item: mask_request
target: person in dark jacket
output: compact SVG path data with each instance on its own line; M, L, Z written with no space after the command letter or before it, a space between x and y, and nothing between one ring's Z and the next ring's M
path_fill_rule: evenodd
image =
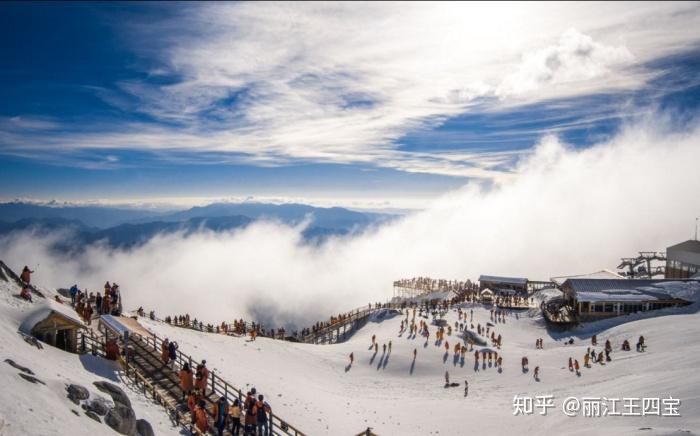
M95 307L98 314L102 314L102 309L103 299L100 292L98 292L96 293L95 302Z
M244 407L245 409L245 414L244 423L245 425L244 434L249 435L257 435L257 412L256 401L253 393L249 391L249 394L246 399Z
M76 303L76 297L78 292L78 288L76 284L75 284L70 288L69 293L70 291L71 303L74 307Z
M270 407L264 400L264 396L259 394L258 399L256 406L257 412L257 416L258 436L268 436L271 429L268 425L268 414L270 411Z
M218 436L223 436L223 432L226 427L228 421L229 409L229 405L227 400L225 396L223 396L214 404L213 409L214 425L218 432Z
M168 345L168 353L170 362L169 363L171 369L173 368L177 358L177 353L178 345L175 341L171 341Z

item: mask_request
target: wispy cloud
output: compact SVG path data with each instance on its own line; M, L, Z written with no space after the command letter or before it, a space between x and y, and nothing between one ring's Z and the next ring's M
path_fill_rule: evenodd
M401 139L412 133L429 130L458 115L475 111L496 110L551 100L638 89L657 74L644 66L651 60L694 47L700 39L700 6L686 3L572 3L560 4L518 3L255 3L186 5L183 12L165 20L128 24L134 50L158 63L146 78L120 81L114 90L95 89L96 94L119 109L145 114L156 123L122 125L88 133L77 129L54 138L38 134L30 139L34 147L134 149L204 153L228 154L231 160L258 165L278 165L293 162L367 163L409 171L489 178L502 176L504 162L488 163L499 156L489 151L460 153L428 148L415 152L400 149ZM5 147L26 147L26 136L3 137Z

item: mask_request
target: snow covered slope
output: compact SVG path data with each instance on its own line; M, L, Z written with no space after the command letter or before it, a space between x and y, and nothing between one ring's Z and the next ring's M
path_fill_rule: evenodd
M101 397L111 400L107 395L100 392L92 383L96 381L106 381L118 385L128 394L137 418L148 420L157 435L179 434L179 429L172 427L169 419L162 408L129 388L120 377L117 364L97 357L71 354L45 344L42 350L28 344L17 332L19 325L36 310L38 305L48 303L37 297L33 304L15 297L20 292L16 284L0 280L0 361L0 436L37 435L50 435L65 436L118 434L105 424L100 424L86 416L79 406L72 403L66 396L66 385L74 383L84 386L90 393L90 398ZM29 368L43 384L29 382L19 376L20 371L6 363L4 359L12 359L16 364ZM53 298L56 293L41 289L49 298Z
M589 325L573 333L574 345L563 345L570 336L555 332L549 334L541 317L511 313L503 324L491 321L489 310L479 305L462 307L473 311L474 323L494 322L496 332L503 336L503 372L498 372L492 365L475 369L473 353L467 354L464 365L453 359L452 349L445 359L445 348L434 344L434 329L429 343L419 336L414 339L399 334L400 316L372 320L345 343L330 345L299 344L260 338L255 341L187 330L149 321L142 322L160 335L177 341L184 352L206 359L209 367L220 373L229 381L242 387L255 387L266 396L275 412L310 435L352 435L371 426L378 435L453 435L462 434L503 435L515 433L573 435L641 433L647 435L700 434L700 371L700 317L695 304L689 307L661 312L665 316L623 318ZM568 396L617 398L644 397L681 399L680 417L645 416L568 417L561 411L562 403ZM612 362L582 369L580 377L569 371L566 365L570 356L582 362L593 333L598 333L599 352L607 338L613 343ZM555 407L545 415L514 416L513 400L514 396L553 395ZM645 336L648 350L640 354L633 350L639 334ZM448 370L451 381L462 383L459 388L444 388L444 373ZM376 335L380 346L377 356L370 348L371 335ZM522 373L520 363L523 356L528 356L530 372ZM392 354L383 355L381 345L392 340ZM627 338L632 345L632 351L620 352L620 345ZM535 350L535 338L544 337L544 350ZM540 367L541 381L534 381L532 371L536 365ZM469 396L463 397L463 382L469 380ZM446 318L453 325L458 314L452 310ZM458 339L454 333L446 338L452 348ZM354 366L348 366L351 351L355 358ZM418 350L415 365L412 358L414 348Z

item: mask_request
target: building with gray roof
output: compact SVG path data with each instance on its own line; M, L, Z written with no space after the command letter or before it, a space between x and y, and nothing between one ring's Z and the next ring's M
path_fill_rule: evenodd
M666 278L689 278L700 272L700 241L696 240L690 240L668 247L666 251L667 260L666 261Z
M561 286L565 301L575 312L579 320L603 318L688 304L687 300L683 299L688 287L700 287L700 281L687 279L683 280L672 279L586 279L571 278L566 280Z

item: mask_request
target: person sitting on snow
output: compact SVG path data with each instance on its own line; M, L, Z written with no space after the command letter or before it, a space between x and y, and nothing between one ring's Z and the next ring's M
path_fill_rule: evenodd
M33 302L32 299L31 293L30 292L28 286L24 286L21 291L20 293L20 297L24 299L30 301L28 302Z

